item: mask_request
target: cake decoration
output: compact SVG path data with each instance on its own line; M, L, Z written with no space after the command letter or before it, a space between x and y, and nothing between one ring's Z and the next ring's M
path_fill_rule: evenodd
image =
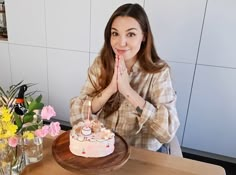
M87 118L84 120L73 126L72 130L70 132L70 143L69 148L71 152L75 155L85 157L102 157L106 156L110 154L114 151L115 135L111 130L105 128L103 124L99 121L97 120L91 119L91 102L89 102L89 106Z

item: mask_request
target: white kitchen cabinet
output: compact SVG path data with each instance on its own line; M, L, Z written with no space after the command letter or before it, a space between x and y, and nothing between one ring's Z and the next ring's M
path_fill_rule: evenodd
M9 89L8 88L11 84L11 72L10 63L8 47L8 43L1 43L0 41L0 66L1 64L0 73L0 86L5 89Z
M71 98L79 95L81 89L85 82L87 75L87 71L89 64L89 54L87 53L74 51L70 51L55 49L48 49L48 80L49 104L52 104L55 108L58 114L56 118L65 121L69 122L69 106Z
M15 84L23 80L24 80L25 83L35 83L36 85L32 87L30 87L30 91L37 90L43 95L43 100L46 104L48 101L48 95L47 90L48 92L47 75L47 63L46 50L45 48L30 46L26 46L11 44L9 44L9 48L10 56L11 67L12 83Z
M90 23L90 1L78 0L45 0L46 22L46 28L47 42L47 46L51 48L56 48L70 50L75 50L79 51L88 52L89 50L89 45Z
M145 9L149 17L150 23L154 37L155 44L160 57L161 57L169 61L173 61L189 63L194 63L196 62L198 47L200 39L201 30L204 14L206 4L206 0L182 0L178 1L170 0L145 0Z
M235 101L236 97L236 81L232 81L232 77L236 77L236 70L224 68L198 65L196 72L191 98L189 111L184 136L183 146L189 148L207 152L226 156L236 158L236 141L235 137L236 129L235 125L236 121L236 105Z
M235 43L236 39L236 0L209 0L208 2L207 11L205 19L202 38L201 42L199 55L198 64L212 65L217 66L233 68L236 68L236 47Z
M185 127L186 116L187 114L188 104L190 96L191 89L193 76L195 64L178 63L172 62L168 62L171 68L171 74L173 86L176 92L177 96L177 104L176 104L178 115L180 122L180 126L177 132L177 136L179 140L180 143L182 143L183 136Z
M44 1L42 0L38 1L30 0L22 0L18 1L12 0L7 0L5 1L6 5L6 11L7 25L8 39L9 43L28 45L37 46L45 46L46 44L45 29L45 14Z

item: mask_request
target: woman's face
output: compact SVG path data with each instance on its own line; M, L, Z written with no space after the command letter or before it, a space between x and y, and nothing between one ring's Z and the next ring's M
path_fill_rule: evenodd
M139 24L134 18L130 17L124 17L118 16L113 22L111 28L111 36L110 41L112 48L116 55L121 55L124 59L126 61L132 61L130 60L136 59L137 54L140 49L142 41L144 40L144 36L141 28Z

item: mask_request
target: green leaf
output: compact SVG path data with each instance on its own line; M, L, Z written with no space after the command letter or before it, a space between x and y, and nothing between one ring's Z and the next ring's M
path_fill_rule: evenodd
M31 112L26 113L23 118L23 122L24 124L30 122L34 121L33 120L33 115L34 117L35 113L31 111Z
M39 125L38 124L35 124L22 128L22 132L29 131L34 131L38 129L39 127Z
M44 127L43 126L43 121L40 117L40 120L38 117L37 123L40 128Z
M34 100L40 103L42 99L42 95L41 94Z
M14 116L16 126L17 124L18 130L17 128L18 132L22 127L23 124L19 116L14 112L13 114Z
M34 99L33 100L32 96L28 96L26 97L25 95L25 101L30 102L32 102Z
M29 112L31 112L37 109L41 110L43 108L44 104L40 102L38 102L35 100L31 102L28 107Z

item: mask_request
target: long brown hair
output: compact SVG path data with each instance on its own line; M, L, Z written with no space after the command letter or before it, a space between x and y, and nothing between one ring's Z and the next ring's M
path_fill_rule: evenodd
M112 15L109 20L105 28L104 35L104 39L105 41L100 53L100 58L103 66L101 72L99 79L99 85L101 89L99 90L102 90L109 85L113 75L115 62L115 54L112 49L111 43L110 42L111 32L111 28L112 24L115 19L116 18L120 16L125 16L134 18L140 25L145 38L141 45L141 47L137 55L137 57L140 63L141 68L146 72L150 73L154 73L158 72L168 65L162 60L161 60L156 51L154 44L153 37L150 26L148 18L145 11L144 10L139 4L125 4L116 9L116 10Z

